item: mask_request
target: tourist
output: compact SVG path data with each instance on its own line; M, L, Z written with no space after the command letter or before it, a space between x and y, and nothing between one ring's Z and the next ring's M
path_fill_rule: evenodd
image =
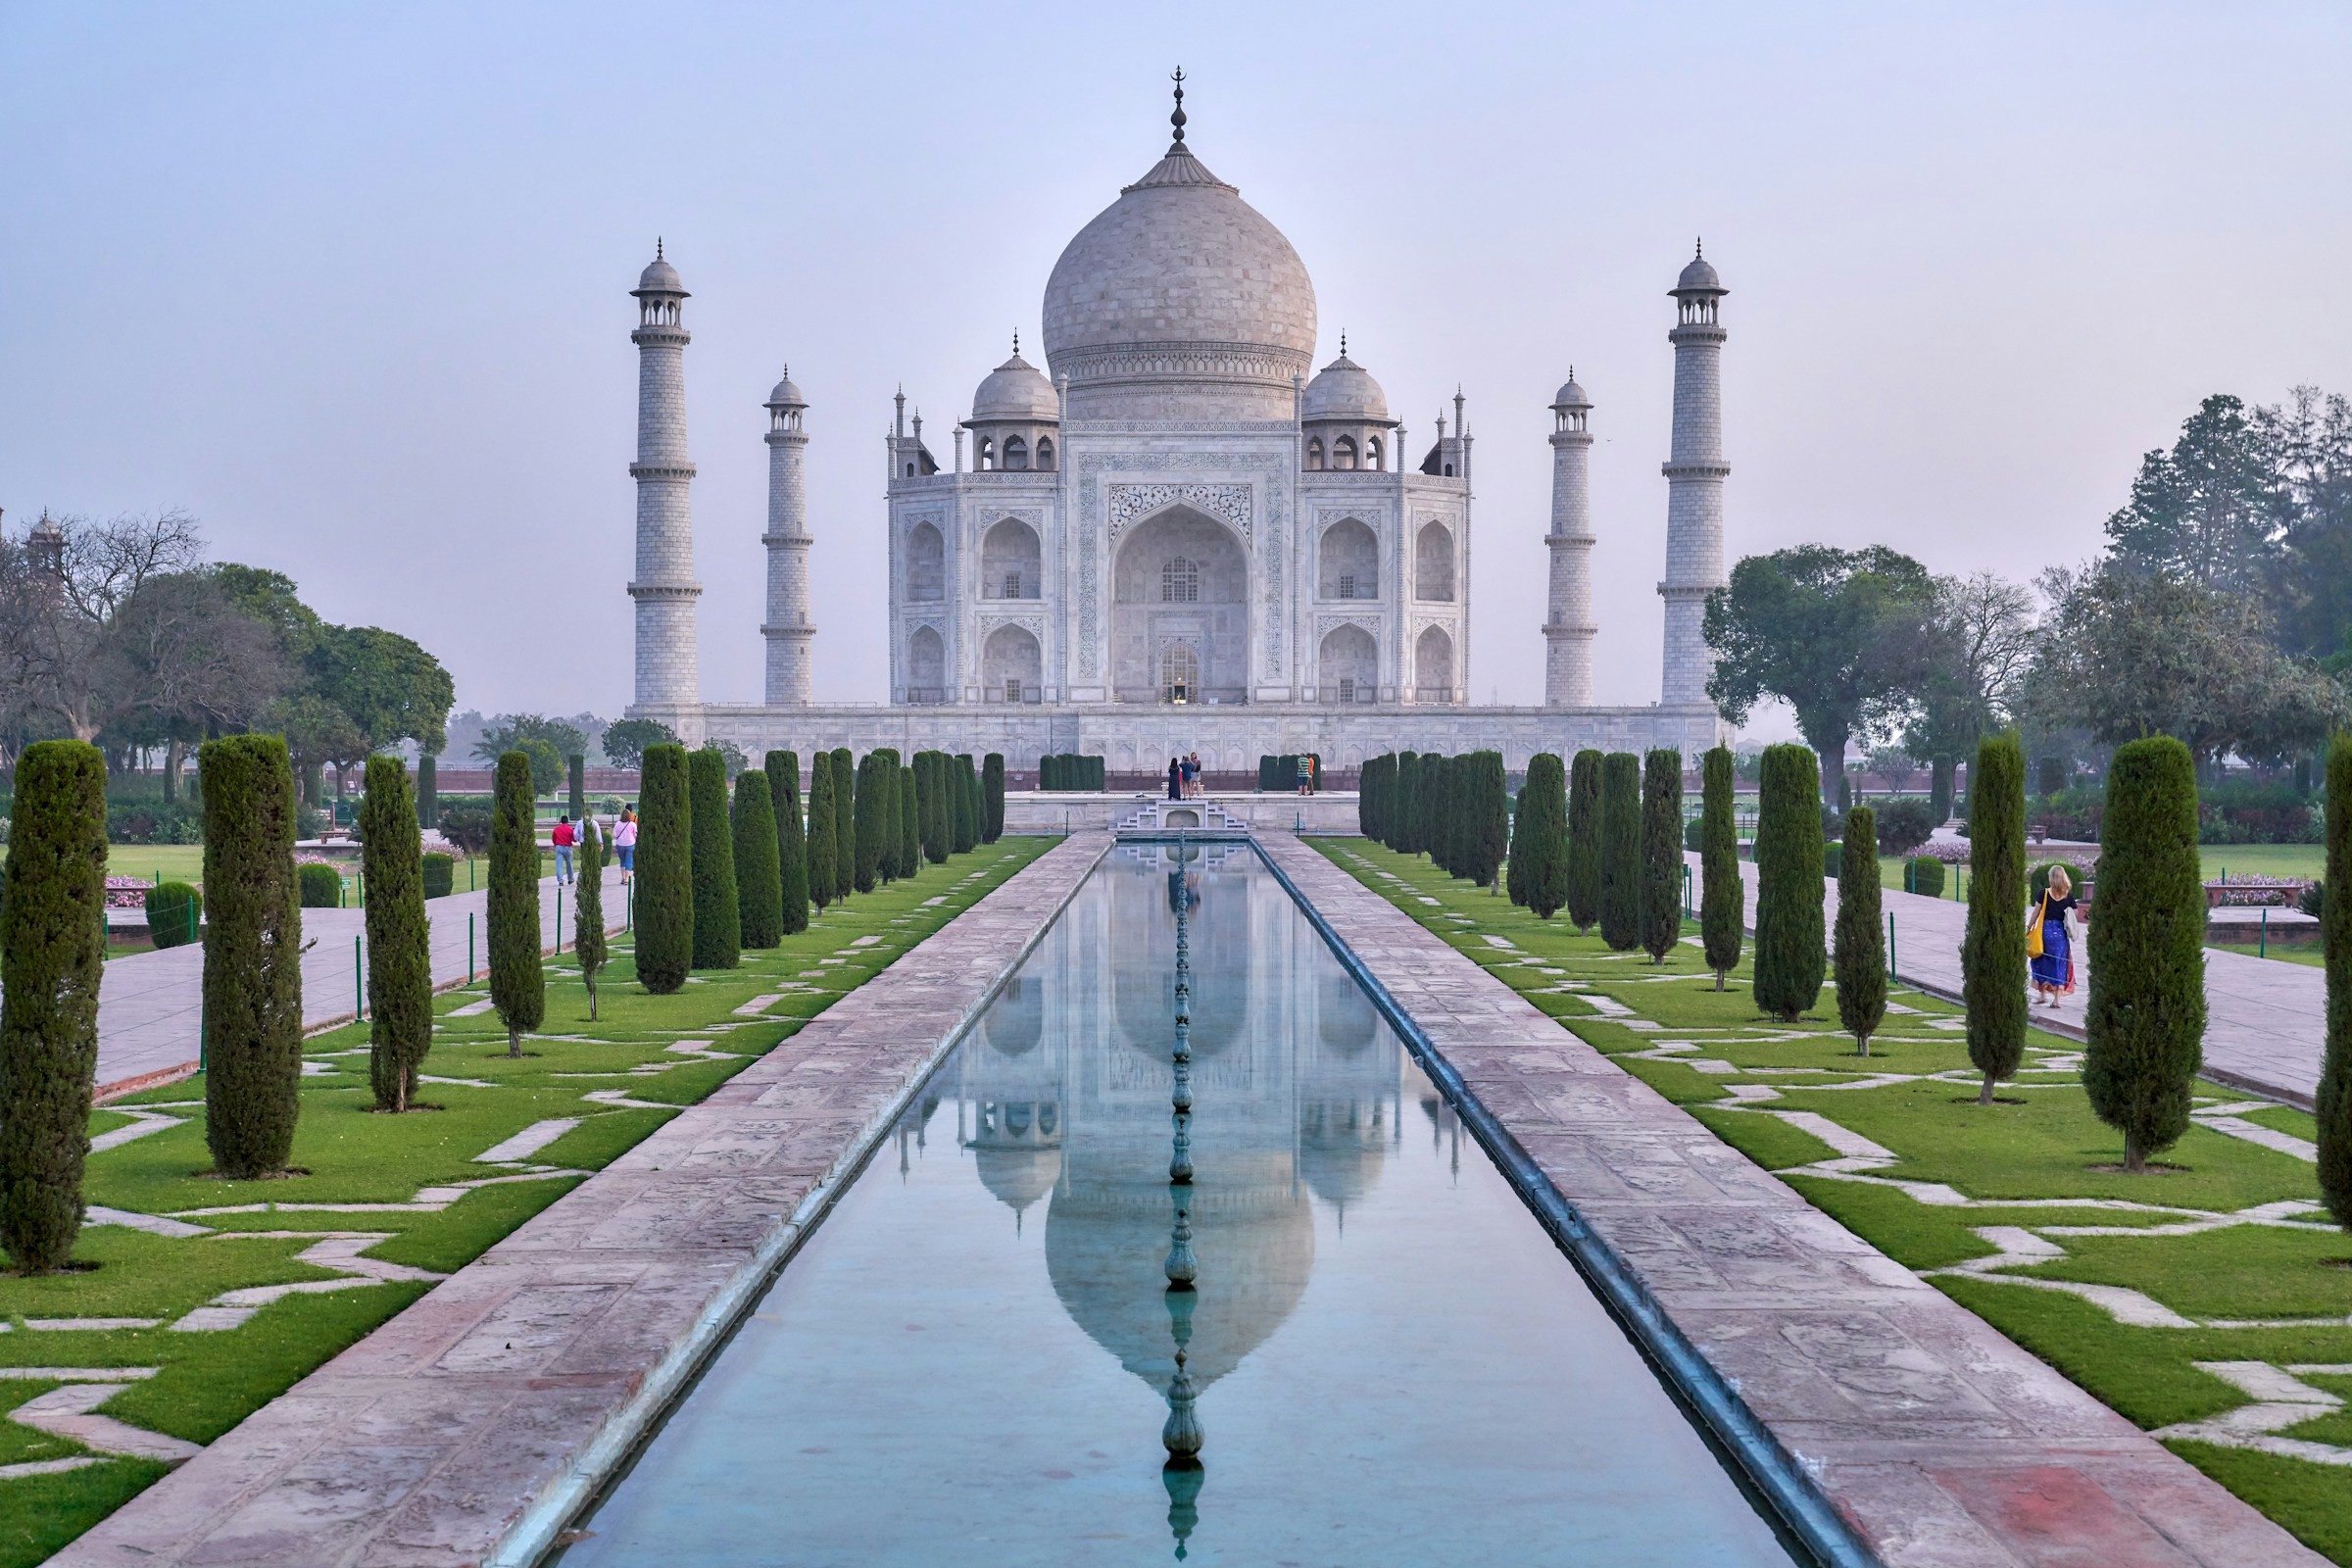
M1299 754L1297 760L1298 792L1301 797L1313 794L1314 779L1313 775L1314 761L1312 754Z
M1168 800L1179 800L1182 796L1182 771L1178 759L1172 756L1168 761L1166 784Z
M2072 895L2071 876L2061 864L2049 869L2047 887L2029 928L2029 951L2033 954L2031 965L2033 985L2044 1005L2058 1007L2061 996L2075 992L2075 976L2068 915L2080 906ZM2033 941L2036 926L2039 939L2037 947Z
M566 885L572 880L573 848L576 840L576 834L567 813L560 816L551 836L556 863L556 878L560 887Z
M633 855L638 833L638 820L632 808L623 807L612 837L612 847L616 853L623 885L630 881L633 868Z

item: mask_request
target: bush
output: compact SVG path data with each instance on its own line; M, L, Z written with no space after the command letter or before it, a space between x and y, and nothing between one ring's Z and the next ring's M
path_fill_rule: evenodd
M1716 972L1716 990L1723 991L1727 973L1739 963L1743 939L1745 892L1739 865L1735 796L1737 760L1728 747L1719 746L1706 753L1702 762L1701 844L1701 936L1706 963Z
M1603 753L1587 748L1576 753L1571 764L1567 811L1568 845L1566 907L1580 934L1587 934L1600 917L1601 885L1600 799Z
M450 896L454 888L454 858L442 852L431 852L421 856L421 884L424 898L429 900Z
M370 1016L370 1080L377 1110L405 1112L415 1096L418 1072L431 1045L433 1032L432 986L419 826L405 767L398 758L378 755L367 759L362 808L368 1000Z
M1651 749L1645 757L1642 783L1642 944L1655 963L1661 964L1681 939L1684 870L1678 828L1682 818L1682 756L1672 749Z
M1704 823L1703 816L1690 817L1683 825L1683 848L1686 852L1696 853L1703 850L1704 842Z
M778 851L780 928L783 935L792 935L806 930L808 922L808 878L806 838L800 801L798 757L793 751L768 751L762 764L769 780L771 808L775 816Z
M739 901L728 808L726 757L716 749L707 747L692 753L689 761L689 816L693 920L693 967L697 969L732 969L740 964L741 935Z
M691 839L691 804L686 754L681 746L657 742L644 748L639 805L640 829L635 854L634 928L637 977L653 995L670 995L682 989L692 963L694 913ZM831 761L822 752L818 756L820 785ZM829 839L829 816L824 825Z
M1878 851L1882 856L1906 858L1930 838L1937 821L1929 802L1912 796L1887 800L1875 812Z
M285 744L279 736L246 734L206 742L198 753L206 834L203 1006L206 1034L206 1140L218 1171L231 1179L253 1179L282 1170L289 1154L298 1115L302 1035L300 952L303 946L293 857L295 818L293 774Z
M106 832L109 842L129 845L188 845L202 842L201 808L193 804L141 801L110 805L106 811Z
M2352 1232L2352 902L2321 899L2319 903L2327 981L2328 1007L2323 1063L2315 1101L2317 1127L2317 1176L2322 1199L2338 1225ZM2327 881L2341 886L2352 873L2352 737L2334 736L2327 755Z
M782 935L780 871L775 834L775 815L768 790L768 778L764 770L746 768L736 777L733 806L732 836L737 884L740 933L744 947L757 950L779 947Z
M1837 878L1841 874L1842 864L1842 841L1825 843L1823 857L1823 873L1826 878Z
M1358 830L1364 837L1378 841L1381 837L1381 801L1387 771L1394 763L1394 755L1383 755L1366 760L1359 771Z
M2029 875L2027 891L2027 904L2038 904L2048 887L2051 869L2063 866L2071 886L2079 896L2088 881L2081 865L2066 861L2045 861L2034 864Z
M516 748L498 759L488 896L490 988L493 1004L509 1034L511 1058L521 1056L520 1036L544 1022L545 992L539 897L540 863L536 830L534 761L526 748Z
M1502 755L1496 751L1479 751L1462 759L1461 773L1466 798L1457 810L1463 840L1460 872L1476 885L1491 886L1496 878L1509 839L1509 802Z
M300 905L304 907L339 907L342 904L343 879L338 868L332 865L316 862L304 862L298 868Z
M813 753L808 806L806 852L810 902L818 911L836 901L835 880L836 867L835 827L838 817L833 806L832 753L821 749Z
M202 899L199 889L183 881L162 882L149 889L143 900L152 945L159 950L197 942L200 938Z
M1420 754L1409 751L1397 754L1394 770L1389 777L1383 811L1383 842L1394 852L1407 855L1417 853L1420 847L1418 836L1417 795L1419 784Z
M1753 990L1759 1008L1791 1023L1815 1004L1825 975L1826 948L1823 917L1825 847L1821 837L1818 759L1802 745L1785 744L1768 747L1763 754L1758 826L1754 849L1758 885Z
M440 831L445 839L468 857L478 856L487 851L492 837L493 819L490 810L474 806L452 806L443 811L440 822Z
M2082 1080L2094 1113L2125 1136L2125 1169L2135 1173L2185 1131L2206 1018L2203 949L2206 904L2199 868L2194 763L2184 744L2169 736L2130 742L2116 750L2108 770L2106 827L2101 843L2098 915L2088 930L2089 986Z
M1599 921L1602 938L1612 951L1630 952L1641 948L1642 935L1642 866L1641 759L1630 753L1609 753L1601 766L1599 808L1600 881Z
M1838 1008L1842 1029L1855 1037L1859 1055L1869 1056L1869 1040L1884 1020L1887 991L1880 879L1875 857L1856 855L1838 878L1838 901L1834 936L1834 959ZM1845 824L1845 841L1866 845L1875 841L1879 831L1871 807L1853 808Z
M2326 906L2325 900L2325 879L2308 883L2297 898L2297 906L2300 911L2324 922Z
M22 1273L45 1273L69 1263L83 1216L82 1186L98 1051L98 1010L105 943L106 768L98 748L78 741L53 740L26 746L17 769L12 865L15 881L0 929L0 1242Z
M2020 739L2012 734L1981 740L1971 770L1968 796L1971 859L1967 924L1962 949L1963 990L1970 1059L1983 1075L1979 1103L1991 1104L1995 1083L2013 1076L2021 1064L2027 1030L2027 959L2025 952L2024 754Z
M956 754L953 769L956 787L952 803L955 814L952 826L952 840L957 853L967 853L980 843L982 830L980 791L974 760L970 754Z
M986 755L983 765L984 826L982 843L995 844L1003 834L1004 825L1004 760L1003 754L993 752Z
M1945 887L1946 875L1944 861L1929 857L1919 857L1906 862L1906 890L1917 895L1933 898L1941 898Z
M946 754L935 751L923 751L916 756L917 776L918 823L924 858L933 864L944 863L949 856L948 832L949 822L944 762Z

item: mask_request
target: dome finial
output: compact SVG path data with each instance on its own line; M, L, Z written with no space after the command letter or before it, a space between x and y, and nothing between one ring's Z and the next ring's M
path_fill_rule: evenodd
M1017 358L1019 354L1019 336L1016 328L1012 334L1012 355Z
M663 238L658 235L657 246L657 261L664 259L664 254L663 250L664 244Z
M1174 144L1180 147L1184 140L1187 118L1182 106L1183 98L1182 82L1185 78L1180 65L1173 74L1171 79L1175 82L1174 93L1175 107L1170 119L1174 131Z
M1703 235L1694 240L1694 259L1703 259Z
M1347 354L1347 334L1346 329L1342 329L1340 347L1342 357L1345 358Z

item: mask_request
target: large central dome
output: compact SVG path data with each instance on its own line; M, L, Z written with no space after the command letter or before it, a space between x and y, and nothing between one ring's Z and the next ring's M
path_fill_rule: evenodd
M1287 419L1293 379L1308 370L1317 335L1313 287L1301 260L1281 232L1179 143L1073 238L1052 270L1042 316L1049 364L1055 376L1067 375L1086 412L1114 416L1207 413Z

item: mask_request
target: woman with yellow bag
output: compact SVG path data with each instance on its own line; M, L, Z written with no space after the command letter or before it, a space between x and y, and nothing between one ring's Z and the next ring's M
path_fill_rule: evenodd
M2044 1005L2058 1006L2061 996L2072 994L2076 988L2069 916L2079 906L2072 894L2071 876L2063 865L2050 866L2047 887L2027 926L2026 938L2034 988Z

